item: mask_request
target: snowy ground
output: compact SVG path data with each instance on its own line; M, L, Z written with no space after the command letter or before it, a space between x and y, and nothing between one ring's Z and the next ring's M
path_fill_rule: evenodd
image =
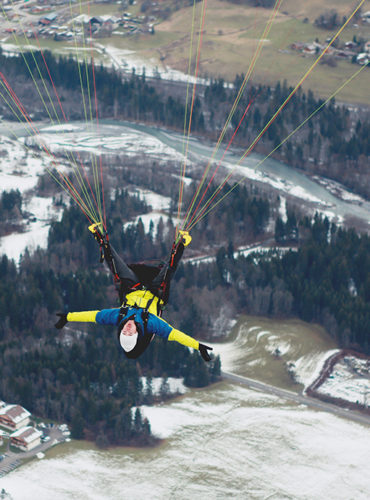
M140 215L136 217L131 221L122 225L124 229L132 225L136 225L140 219L143 224L146 233L150 232L151 225L153 225L153 235L156 236L158 225L161 219L165 225L170 218L169 213L171 201L169 197L164 196L147 189L143 189L136 187L132 191L133 194L137 193L139 196L147 205L152 207L151 211L145 214ZM172 220L176 225L176 218Z
M0 137L0 149L3 155L0 164L0 193L17 189L21 192L23 201L22 210L26 215L23 232L6 236L0 238L0 252L17 262L27 247L30 252L38 247L46 248L48 233L51 221L60 219L63 211L54 205L52 198L35 196L35 189L40 176L50 167L50 159L45 156L33 156L26 151L21 143L4 137Z
M183 394L187 392L188 388L183 384L182 380L177 378L169 377L166 380L161 377L153 377L151 380L152 395L156 396L160 395L161 389L165 380L167 383L167 389L169 394ZM145 391L146 390L146 386L148 379L145 377L140 377Z
M163 63L159 65L157 61L153 60L150 61L142 59L137 55L135 51L124 49L119 49L110 45L103 46L95 42L94 46L103 54L107 55L113 63L116 68L122 70L123 67L126 72L130 73L134 70L137 75L141 75L145 70L145 77L160 78L164 80L188 82L192 84L196 82L203 84L207 84L207 80L198 78L198 79L190 75L189 76L177 70L172 69Z
M311 203L319 204L322 210L330 209L333 205L329 203L325 203L319 198L308 191L301 186L297 186L295 183L283 178L272 175L264 171L262 166L264 162L263 160L247 158L247 163L242 165L223 162L223 167L237 177L241 177L250 180L268 184L273 188L287 194ZM284 200L281 209L284 210Z
M266 246L261 243L254 243L246 246L242 246L235 250L233 254L234 258L242 256L246 257L252 254L256 254L257 257L259 253L260 254L264 254L272 251L280 255L290 250L296 251L296 248L284 247L276 247ZM184 262L190 263L195 265L204 264L208 264L216 261L216 256L198 256L200 257L184 258Z
M324 178L317 176L312 176L315 181L323 186L334 195L343 200L358 204L361 204L365 202L364 198L356 194L352 193L348 191L339 183L330 179Z
M332 349L334 350L324 351L314 356L313 357L311 353L303 356L298 359L294 361L294 373L297 381L304 385L305 390L318 378L326 360L339 351L338 349Z
M347 499L368 500L370 491L370 479L368 473L368 455L370 443L369 428L325 413L286 403L274 397L233 385L223 385L206 390L193 391L185 397L142 411L150 420L153 433L167 439L164 445L151 449L127 449L98 450L90 444L72 441L48 452L43 460L30 462L1 479L1 485L11 496L12 500L48 500L52 491L54 500L107 500L118 498L161 500L165 499L184 500L201 498L208 500L230 498L238 500L258 500L272 498L288 500Z
M335 398L339 398L350 402L363 404L370 407L370 359L367 360L356 358L352 356L347 356L336 363L331 374L326 380L318 389L319 394L328 395Z

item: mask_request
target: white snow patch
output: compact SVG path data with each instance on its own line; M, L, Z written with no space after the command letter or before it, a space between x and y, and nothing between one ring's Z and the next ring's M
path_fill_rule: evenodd
M336 398L340 398L355 403L365 404L370 407L370 386L369 361L365 360L356 359L352 357L345 357L345 358L336 363L331 374L318 389L318 392L322 394L326 394ZM364 368L364 374L359 369L353 370L355 364ZM367 367L367 375L365 372L365 367Z
M305 389L306 389L318 378L326 360L331 356L340 351L337 349L321 352L314 352L301 357L297 360L293 362L294 364L294 373L296 378L299 383L303 384Z
M347 190L343 185L338 182L325 178L317 176L313 176L313 179L318 183L326 188L330 192L335 196L345 201L352 202L352 203L361 204L365 202L364 198Z
M168 388L168 392L171 394L183 394L189 390L187 388L184 384L182 379L171 377L167 378ZM165 379L161 377L152 377L152 392L154 396L160 395L161 387ZM141 377L142 384L145 392L147 381L147 377Z
M283 222L286 223L287 221L287 213L286 198L282 196L280 196L280 202L279 211L279 215Z
M201 84L207 84L208 80L188 75L164 65L163 61L159 66L157 61L144 59L139 56L135 51L125 49L121 49L108 45L103 46L98 44L94 44L101 52L110 57L114 67L118 68L121 70L124 68L126 72L131 72L135 69L135 74L140 75L144 74L149 77L158 78L174 81L180 81L193 83L197 82Z
M147 204L151 206L153 210L158 211L167 210L170 208L171 198L159 194L152 191L148 189L143 189L136 186L132 192L133 193L137 192L142 200Z
M81 127L69 123L65 123L65 124L54 125L41 128L41 132L44 133L63 133L76 132L81 131Z

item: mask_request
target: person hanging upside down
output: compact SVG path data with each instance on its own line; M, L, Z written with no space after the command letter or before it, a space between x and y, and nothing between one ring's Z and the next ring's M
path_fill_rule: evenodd
M211 360L209 352L212 348L203 344L186 334L174 328L160 317L163 309L169 298L170 282L175 273L185 247L190 243L192 237L186 232L180 232L181 238L179 242L173 245L170 257L168 262L157 266L141 263L127 265L114 249L106 236L103 235L100 224L93 224L89 228L100 245L101 253L101 260L106 262L114 277L118 290L121 306L118 308L89 311L62 313L58 313L59 319L55 325L56 329L61 329L69 322L94 322L99 324L117 326L117 334L119 342L126 356L131 359L137 359L146 349L155 335L170 341L176 341L185 346L199 350L202 357L206 362Z

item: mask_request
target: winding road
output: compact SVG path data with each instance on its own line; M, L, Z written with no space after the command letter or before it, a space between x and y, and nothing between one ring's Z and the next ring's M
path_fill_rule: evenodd
M250 388L275 395L284 399L291 400L299 404L303 404L318 410L329 412L341 417L352 420L365 425L370 425L370 417L362 413L347 409L306 396L305 395L296 393L249 378L228 372L222 371L221 374L223 378L232 382L248 386Z

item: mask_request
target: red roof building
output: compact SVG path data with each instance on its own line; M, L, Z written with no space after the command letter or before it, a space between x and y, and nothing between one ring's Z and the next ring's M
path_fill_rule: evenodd
M28 451L32 449L41 444L41 437L42 433L33 427L28 426L20 429L10 435L11 445L15 446L23 451Z
M25 426L29 423L31 414L25 409L19 405L7 405L0 408L0 425L5 428L14 431L21 428Z

